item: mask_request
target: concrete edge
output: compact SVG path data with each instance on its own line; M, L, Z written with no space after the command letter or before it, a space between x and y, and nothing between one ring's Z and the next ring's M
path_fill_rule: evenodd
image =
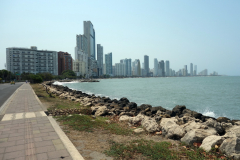
M32 91L36 98L38 102L43 110L43 111L47 111L47 108L43 106L43 105L36 94L31 85L32 84L28 84L31 86Z
M18 87L15 91L4 103L0 108L0 115L4 115L6 110L8 107L10 102L15 95L18 91L20 88L21 87L22 87L24 83Z
M70 154L73 160L84 160L84 159L72 143L62 130L59 126L55 120L52 116L48 116L48 118L54 129L59 136L66 148Z

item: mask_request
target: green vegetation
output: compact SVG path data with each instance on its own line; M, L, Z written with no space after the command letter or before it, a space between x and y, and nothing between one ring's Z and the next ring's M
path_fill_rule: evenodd
M193 147L189 148L183 145L178 146L170 143L168 142L157 142L142 139L138 140L135 140L131 141L126 144L119 143L112 141L109 142L111 145L110 149L104 152L109 156L113 157L116 159L138 159L157 160L161 159L166 160L175 160L179 159L196 160L201 160L212 159L210 160L219 159L225 159L227 158L223 156L214 150L210 151L211 152L206 152L200 148L196 147Z
M74 115L70 116L63 116L55 117L56 119L69 127L75 130L81 131L92 132L96 128L101 128L110 131L110 133L120 135L128 135L132 134L132 130L129 129L119 125L118 123L113 122L109 123L109 118L105 117L98 117L95 119L88 115Z

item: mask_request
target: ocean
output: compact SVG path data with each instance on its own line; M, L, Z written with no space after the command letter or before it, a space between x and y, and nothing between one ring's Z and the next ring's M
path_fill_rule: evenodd
M94 94L97 96L102 96L109 97L112 99L119 99L123 97L128 97L129 101L137 103L138 105L145 104L149 104L153 106L161 106L165 108L170 110L177 105L185 105L189 109L202 113L203 115L215 117L215 118L223 116L232 119L240 119L240 76L210 76L206 77L165 77L137 78L111 79L100 79L100 82L89 83L87 82L82 83L80 82L54 82L60 85L67 86L72 89L79 90L86 93L90 94Z

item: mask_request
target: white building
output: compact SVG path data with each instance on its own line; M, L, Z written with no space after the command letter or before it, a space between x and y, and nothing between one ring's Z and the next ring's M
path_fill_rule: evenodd
M158 76L158 75L159 71L158 73L159 68L158 65L158 61L156 57L154 60L154 65L153 76L156 76L154 77Z
M124 76L124 72L125 66L124 68L124 63L115 63L115 76Z
M86 67L86 63L84 61L80 61L77 60L73 61L73 70L76 74L78 76L83 75L81 76L86 76L87 75L86 71L88 70L84 67Z
M30 48L23 48L15 47L7 48L6 51L6 62L7 70L12 72L13 73L18 73L22 74L23 72L36 74L37 73L42 73L46 72L50 73L54 75L58 75L58 53L55 51L41 50L37 50L37 47L33 46Z
M77 73L78 76L86 74L86 77L89 77L88 70L88 52L87 37L84 35L76 35L76 39L75 56L75 66L77 65L78 67L84 67L82 68L77 69L78 71L82 71ZM83 64L85 65L83 66L82 64ZM79 65L80 63L81 65Z

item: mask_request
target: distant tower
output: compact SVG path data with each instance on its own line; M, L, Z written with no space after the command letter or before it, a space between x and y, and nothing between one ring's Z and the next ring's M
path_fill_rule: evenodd
M194 68L194 76L198 75L197 74L197 65L195 65Z
M91 21L84 21L84 34L87 38L88 52L88 57L91 57L91 59L95 60L95 31L93 27L93 23L92 25Z
M156 57L154 60L154 75L152 76L158 76L158 61Z
M184 76L188 76L188 74L187 65L184 65L184 74L183 72Z
M99 69L99 76L103 75L103 46L100 45L102 44L97 44L97 61Z
M190 63L190 76L193 76L193 63Z
M169 72L170 64L168 60L166 62L166 75L164 76L169 76Z
M143 76L149 76L149 56L145 55L144 56L144 67L145 75Z
M158 63L160 63L160 68L162 72L162 76L165 77L165 67L164 60L162 60Z
M110 75L111 73L112 75L112 51L111 53L105 54L105 60L106 70L106 74Z

